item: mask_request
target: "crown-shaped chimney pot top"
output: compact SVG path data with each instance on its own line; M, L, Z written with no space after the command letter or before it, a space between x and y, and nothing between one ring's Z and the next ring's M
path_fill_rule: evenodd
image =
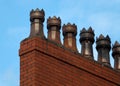
M67 33L73 33L76 37L77 33L77 26L74 24L69 23L65 25L64 23L63 27L62 31L63 29L63 35L65 35Z
M95 36L94 31L92 28L93 27L89 27L87 31L84 27L80 32L80 42L82 43L84 41L88 41L88 40L92 42L93 44L94 42L94 34Z
M84 27L80 32L80 34L85 33L90 33L94 34L94 31L91 26L87 29L89 30L86 30Z
M101 34L100 35L99 37L96 37L96 48L97 50L102 47L105 47L109 49L110 51L111 47L111 41L108 35L106 37Z
M48 30L50 26L58 26L60 30L61 25L61 21L60 17L52 16L54 17L49 17L47 20L47 28Z
M32 15L34 13L39 12L43 14L44 16L45 14L45 13L43 9L39 10L41 9L37 8L35 10L33 9L31 10L30 15Z
M103 34L99 34L101 35L98 37L96 37L96 42L102 40L108 40L111 44L110 37L108 35L105 37L104 38Z
M60 17L52 16L54 17L49 16L48 20L57 20L61 21Z
M114 47L118 47L119 46L120 48L120 43L117 41L116 40L113 46Z
M44 22L44 18L45 14L44 10L42 8L41 10L37 8L38 9L33 10L33 8L30 13L30 19L31 23L34 19L41 19L42 22Z
M120 55L120 43L117 41L116 41L113 46L112 48L113 54L112 52L113 57L118 54Z

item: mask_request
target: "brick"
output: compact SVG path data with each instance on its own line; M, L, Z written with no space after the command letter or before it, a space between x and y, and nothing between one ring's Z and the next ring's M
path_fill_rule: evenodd
M50 42L46 40L41 39L37 37L33 38L31 38L21 42L20 51L19 49L20 61L20 86L102 86L100 85L107 86L119 86L120 84L120 73L115 71L111 68L106 67L95 61L84 58L81 54L77 53L75 53L69 50L64 48L63 46L59 46Z

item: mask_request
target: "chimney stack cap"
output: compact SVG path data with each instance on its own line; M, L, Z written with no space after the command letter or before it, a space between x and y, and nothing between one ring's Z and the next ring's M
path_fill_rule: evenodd
M61 27L61 21L60 17L52 16L54 17L49 17L47 20L47 28L48 30L50 26L56 26ZM59 27L59 29L60 29L60 28Z
M74 24L67 23L66 25L64 24L62 29L63 31L63 35L66 35L66 33L73 33L74 36L78 35L77 34L77 26L73 23Z
M41 10L37 8L37 9L34 10L34 9L31 10L30 15L30 21L33 21L35 19L41 19L42 22L44 22L44 18L45 14L44 10L42 8Z

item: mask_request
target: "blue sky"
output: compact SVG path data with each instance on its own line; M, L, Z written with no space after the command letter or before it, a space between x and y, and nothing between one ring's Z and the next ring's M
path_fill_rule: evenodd
M47 35L46 22L46 21L49 16L53 16L56 15L57 17L60 16L62 20L62 25L68 23L68 22L76 24L78 28L77 43L77 45L80 52L81 47L79 41L79 35L80 31L83 27L87 28L90 26L94 29L95 33L95 38L101 34L105 35L106 36L107 34L111 37L112 45L117 39L119 43L120 41L120 35L119 37L120 31L120 0L0 0L0 48L0 86L19 86L19 70L19 57L18 52L20 44L20 41L29 36L30 31L29 12L33 9L39 8L43 8L45 12L45 16L44 29L45 35ZM97 54L96 49L94 49L94 55L95 59L97 58ZM111 61L113 67L113 60L111 55ZM95 43L93 47L95 48L95 47Z

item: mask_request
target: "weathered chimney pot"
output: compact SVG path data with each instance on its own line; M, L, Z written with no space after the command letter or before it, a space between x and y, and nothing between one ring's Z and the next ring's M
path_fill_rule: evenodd
M30 13L31 29L30 36L28 37L32 37L37 36L41 38L45 38L43 31L43 26L44 18L45 14L43 9L39 10L38 8L35 10L32 9Z
M80 40L79 40L81 44L81 54L85 57L90 59L94 59L93 54L93 47L92 46L94 42L94 32L92 28L90 26L87 31L84 27L81 31L80 34Z
M120 43L119 43L116 41L112 48L112 55L114 59L114 68L120 72Z
M96 48L98 52L98 62L99 62L105 65L110 66L111 66L110 63L110 58L109 54L111 47L111 43L110 39L108 35L105 37L101 34L98 39L97 37L96 40Z
M62 28L63 32L64 40L64 45L65 47L70 49L74 51L77 51L76 40L77 30L77 26L75 24L71 24L69 23L65 25L65 23Z
M48 34L48 39L60 44L61 44L60 37L60 32L61 24L61 20L59 16L58 18L55 16L51 17L50 16L47 20L47 24Z

